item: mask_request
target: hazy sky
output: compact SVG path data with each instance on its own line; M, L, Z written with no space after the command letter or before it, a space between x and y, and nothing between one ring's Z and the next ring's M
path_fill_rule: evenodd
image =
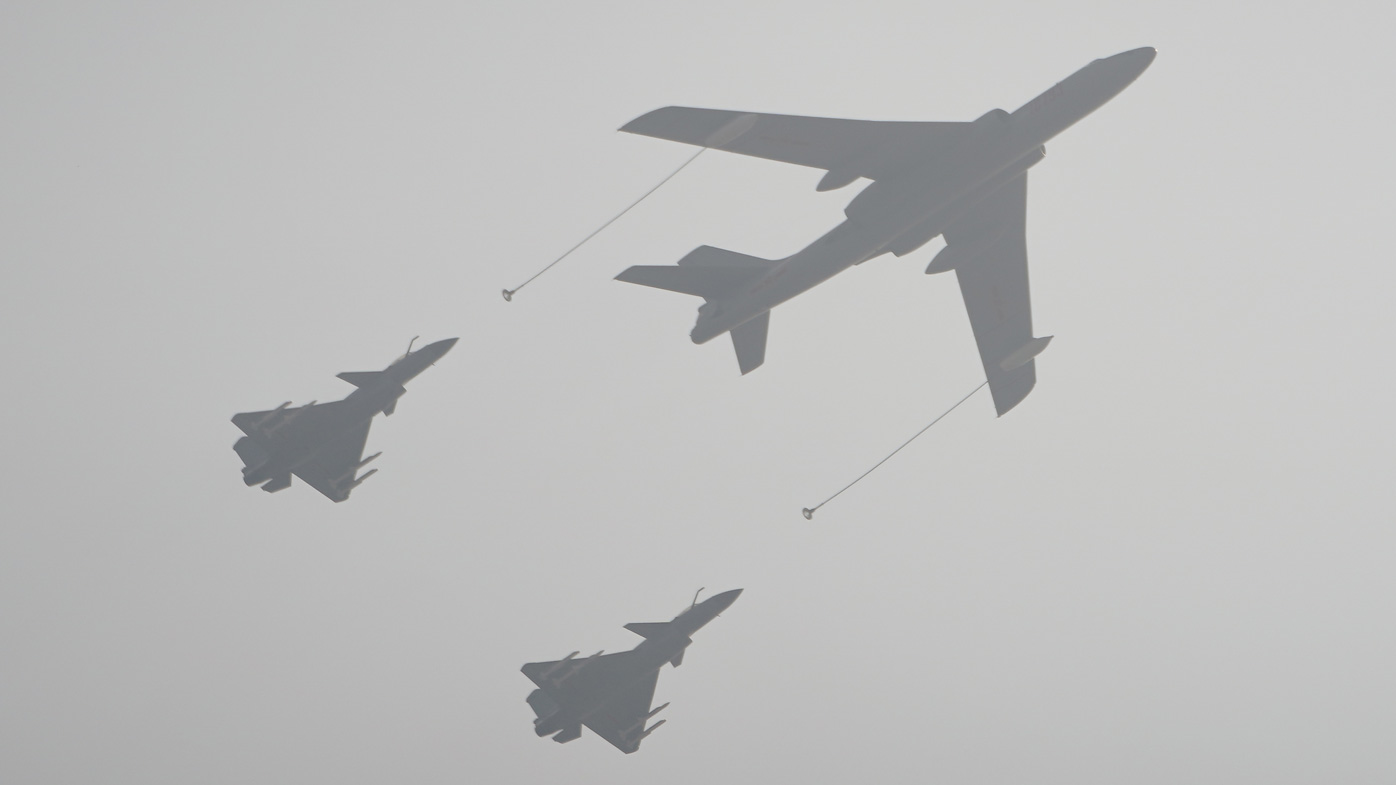
M1391 9L1375 3L742 2L698 3L5 3L0 9L0 312L7 438L0 473L0 777L5 783L844 783L1386 783L1396 778L1396 596L1390 348L1393 325ZM982 374L954 276L922 276L940 241L907 258L880 257L775 310L765 367L740 378L729 342L689 343L696 299L611 281L629 264L670 264L701 243L765 257L788 256L835 224L857 187L817 195L817 171L712 152L509 305L499 298L681 163L691 148L613 131L636 115L669 104L874 119L971 120L994 106L1012 110L1093 59L1148 44L1160 50L1153 67L1116 99L1056 139L1030 176L1027 232L1037 334L1057 337L1038 361L1038 389L1001 421L983 392L810 523L799 517L978 384ZM416 336L462 340L369 435L380 472L337 506L303 484L271 496L241 485L232 413L348 394L336 372L382 369ZM670 619L699 588L747 590L658 684L668 724L627 757L593 735L560 746L532 735L523 662L636 644L623 623Z

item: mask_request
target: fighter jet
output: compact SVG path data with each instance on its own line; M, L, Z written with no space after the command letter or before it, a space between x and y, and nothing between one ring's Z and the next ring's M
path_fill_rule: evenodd
M650 709L660 668L667 662L678 668L694 633L731 605L741 593L741 588L718 594L700 603L696 602L670 622L630 623L624 627L646 639L631 651L605 655L602 651L581 660L574 659L580 652L573 652L560 661L528 663L521 670L537 687L526 700L537 716L534 723L538 737L552 735L555 742L565 743L580 737L582 724L628 755L638 750L640 742L666 721L661 720L646 728L647 721L670 704Z
M947 244L926 269L927 275L955 270L998 414L1007 413L1035 387L1035 359L1052 337L1033 337L1024 229L1028 170L1044 158L1046 142L1116 96L1154 61L1155 49L1146 47L1096 60L1011 113L995 108L973 122L881 122L765 114L680 107L658 109L628 122L622 131L826 170L816 190L838 189L864 177L873 181L845 207L846 220L793 256L773 261L709 246L698 247L673 266L630 266L617 279L705 298L690 338L700 344L729 332L743 375L763 364L771 309L841 272L885 253L906 256L942 234Z
M247 486L262 484L263 491L275 492L290 486L292 473L335 502L345 501L352 490L376 472L376 468L356 477L358 470L381 454L362 457L372 418L377 414L392 415L405 389L403 385L440 359L458 340L452 337L426 346L414 352L410 349L382 371L346 372L336 376L358 388L342 401L316 405L316 401L293 409L289 401L273 410L235 414L231 421L246 434L233 447L244 463L243 476Z

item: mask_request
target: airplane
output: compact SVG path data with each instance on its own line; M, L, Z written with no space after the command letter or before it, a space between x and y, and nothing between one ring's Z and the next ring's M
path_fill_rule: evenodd
M381 455L381 451L363 459L362 455L372 419L379 412L391 416L405 390L403 385L440 359L458 340L453 338L426 345L415 352L410 349L382 371L346 372L336 376L358 388L343 400L318 405L315 401L300 407L290 407L290 400L273 410L234 414L232 422L246 434L233 447L244 463L243 478L248 486L260 485L265 492L275 492L291 486L293 474L333 501L345 501L353 489L377 472L376 468L356 477L358 470Z
M862 177L873 181L845 207L846 220L793 256L771 261L710 246L700 246L672 266L632 266L615 277L619 280L704 297L691 338L698 345L729 332L743 375L764 363L771 309L847 269L885 253L906 256L942 234L947 244L928 265L926 275L955 270L999 417L1021 402L1035 386L1035 359L1052 337L1033 337L1025 242L1026 172L1045 157L1045 143L1120 93L1154 61L1156 50L1146 46L1092 62L1012 113L995 108L972 122L883 122L738 112L673 106L652 111L625 124L621 131L826 170L816 189L821 192L845 186Z
M540 737L552 735L554 742L565 743L580 738L583 724L627 755L637 751L641 741L667 721L663 719L646 728L646 722L670 703L650 709L660 669L667 662L678 668L694 633L731 605L743 591L736 589L718 594L691 606L669 622L631 623L624 627L645 639L634 650L606 655L601 651L579 661L576 650L561 660L525 664L521 670L537 687L526 700L535 713L535 732Z

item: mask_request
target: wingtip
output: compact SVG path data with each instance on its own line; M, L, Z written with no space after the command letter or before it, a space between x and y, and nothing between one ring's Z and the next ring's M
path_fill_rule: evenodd
M633 118L618 128L617 132L644 134L644 131L638 129L645 119L670 107L663 107L651 110Z

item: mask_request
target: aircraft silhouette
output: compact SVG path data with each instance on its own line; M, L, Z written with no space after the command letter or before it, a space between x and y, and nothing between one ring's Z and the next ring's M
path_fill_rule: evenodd
M341 401L290 408L289 401L272 410L236 414L231 421L246 434L233 447L244 463L243 476L247 486L262 484L263 491L275 492L290 486L293 474L336 503L346 500L352 490L376 472L377 468L355 477L357 471L382 453L362 457L372 418L377 414L391 415L405 390L403 385L440 359L458 340L453 338L433 343L413 352L409 343L408 352L381 371L341 373L337 376L359 388Z
M660 668L667 662L678 668L691 641L691 635L729 607L743 591L735 588L694 604L669 622L630 623L625 628L645 638L634 650L607 655L600 652L580 661L574 659L579 652L573 652L562 660L524 664L521 670L538 687L526 699L538 717L534 723L537 736L553 735L553 740L562 744L580 737L583 724L626 754L635 752L643 739L664 723L663 719L646 729L645 722L670 704L650 709Z
M973 122L880 122L672 107L652 111L622 126L622 131L826 170L816 190L838 189L862 177L873 180L845 208L846 220L793 256L773 261L709 246L697 247L674 266L632 266L616 276L619 280L704 297L691 338L700 344L729 332L743 375L763 364L771 309L849 268L888 252L903 257L943 234L947 244L925 270L929 274L955 270L998 414L1002 415L1022 401L1035 385L1035 359L1052 337L1033 337L1024 228L1028 169L1044 159L1046 142L1116 96L1152 63L1156 50L1144 47L1094 61L1010 114L995 108Z

